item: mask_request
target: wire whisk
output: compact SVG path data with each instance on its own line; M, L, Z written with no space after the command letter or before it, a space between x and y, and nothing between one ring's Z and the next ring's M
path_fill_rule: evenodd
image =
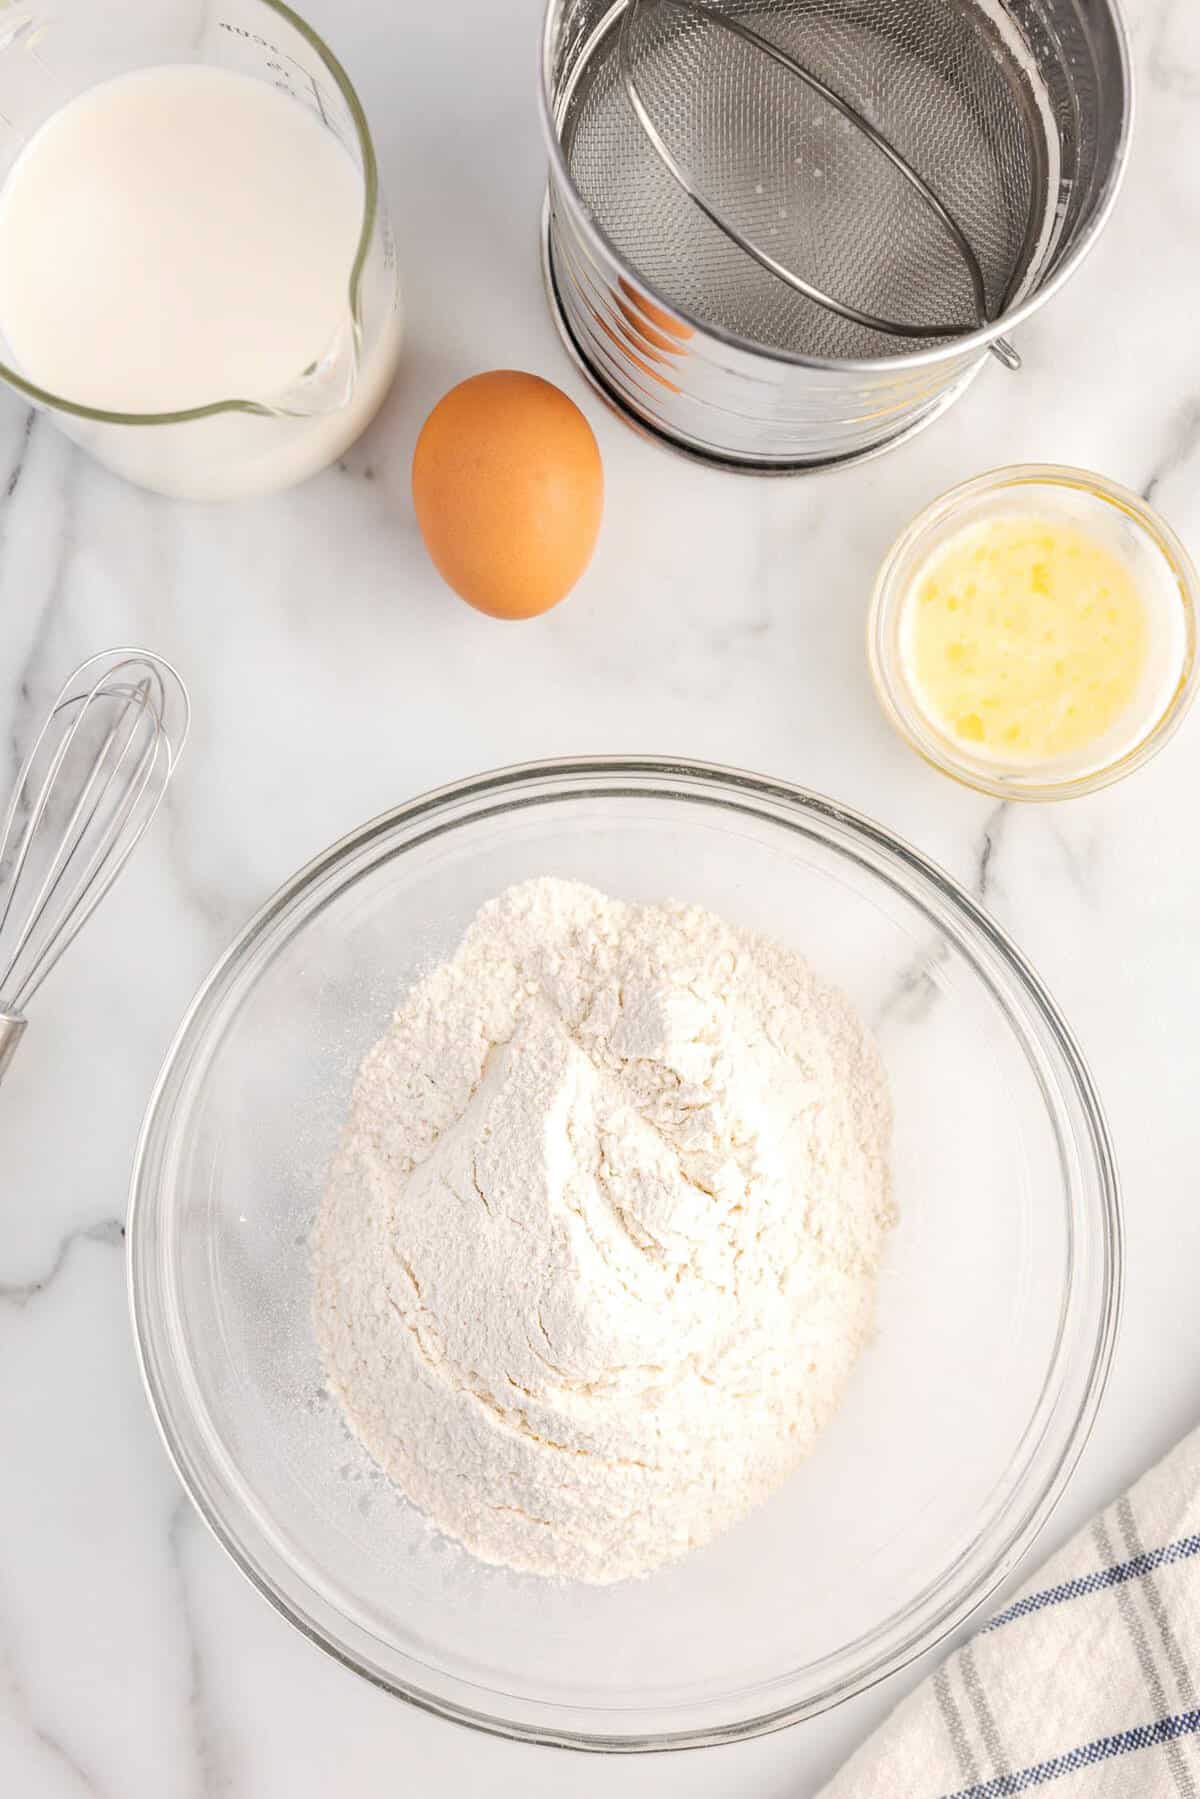
M191 715L187 690L175 670L161 658L139 649L120 649L93 657L76 670L59 694L19 774L0 833L0 1078L7 1068L26 1027L26 1010L38 991L113 886L156 815L184 747Z

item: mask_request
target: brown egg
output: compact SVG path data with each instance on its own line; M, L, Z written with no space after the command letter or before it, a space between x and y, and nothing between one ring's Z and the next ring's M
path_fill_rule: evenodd
M423 426L414 455L412 482L416 515L429 554L444 579L467 603L494 617L519 620L543 613L563 599L582 575L594 550L603 511L603 471L596 440L580 409L559 389L538 377L514 371L495 371L473 377L447 393Z

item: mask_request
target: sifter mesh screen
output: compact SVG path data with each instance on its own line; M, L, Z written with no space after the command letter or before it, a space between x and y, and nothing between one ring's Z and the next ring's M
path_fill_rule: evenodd
M852 117L713 15L728 15L779 46L887 141L936 196L971 246L982 281L986 316L997 317L1034 276L1048 246L1059 176L1053 114L1033 57L1008 14L979 0L640 0L628 26L628 68L654 129L704 201L761 250L841 304L908 328L971 331L981 320L968 262L930 204ZM594 38L575 79L561 129L569 170L586 205L621 257L668 300L707 323L769 348L828 357L896 355L906 340L867 329L801 295L749 255L705 215L656 150L627 94L619 60L623 7L617 6Z

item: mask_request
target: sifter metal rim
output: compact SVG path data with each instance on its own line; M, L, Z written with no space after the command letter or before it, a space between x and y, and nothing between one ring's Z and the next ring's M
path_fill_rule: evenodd
M763 345L712 323L667 299L633 267L594 220L575 185L565 159L551 100L556 0L547 0L539 51L538 94L539 113L551 167L551 183L570 212L575 227L590 245L618 268L627 269L654 303L707 339L743 354L772 363L835 372L873 373L926 367L977 350L982 352L1026 320L1076 272L1097 241L1121 192L1128 166L1136 103L1130 32L1121 0L1105 0L1120 61L1123 114L1120 135L1114 150L1107 194L1055 272L1015 307L971 333L927 349L871 358L827 358ZM764 472L775 465L723 461L698 452L684 452L719 465ZM826 464L802 464L801 469L848 464L875 453L875 447ZM879 448L891 447L928 421L923 417ZM603 394L605 390L588 367L585 372ZM653 435L675 448L674 440L654 431ZM617 405L623 416L637 418L622 405ZM559 302L551 300L557 315Z
M697 466L742 476L792 478L832 472L874 460L922 433L957 402L987 365L986 345L973 364L916 417L882 440L846 454L806 459L762 460L736 458L712 452L685 437L666 432L643 417L595 367L576 338L563 305L554 264L550 197L548 189L542 205L540 233L540 262L544 288L552 320L572 363L607 407L640 436Z

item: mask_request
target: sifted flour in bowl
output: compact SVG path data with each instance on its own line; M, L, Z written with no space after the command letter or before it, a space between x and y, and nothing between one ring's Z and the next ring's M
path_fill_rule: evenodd
M844 997L818 979L800 956L695 907L626 905L576 883L544 878L512 889L483 907L455 956L416 985L362 1067L315 1236L314 1323L330 1385L365 1448L434 1524L488 1562L602 1584L649 1571L706 1542L777 1488L814 1446L872 1329L877 1268L891 1215L887 1161L891 1115L880 1057Z

